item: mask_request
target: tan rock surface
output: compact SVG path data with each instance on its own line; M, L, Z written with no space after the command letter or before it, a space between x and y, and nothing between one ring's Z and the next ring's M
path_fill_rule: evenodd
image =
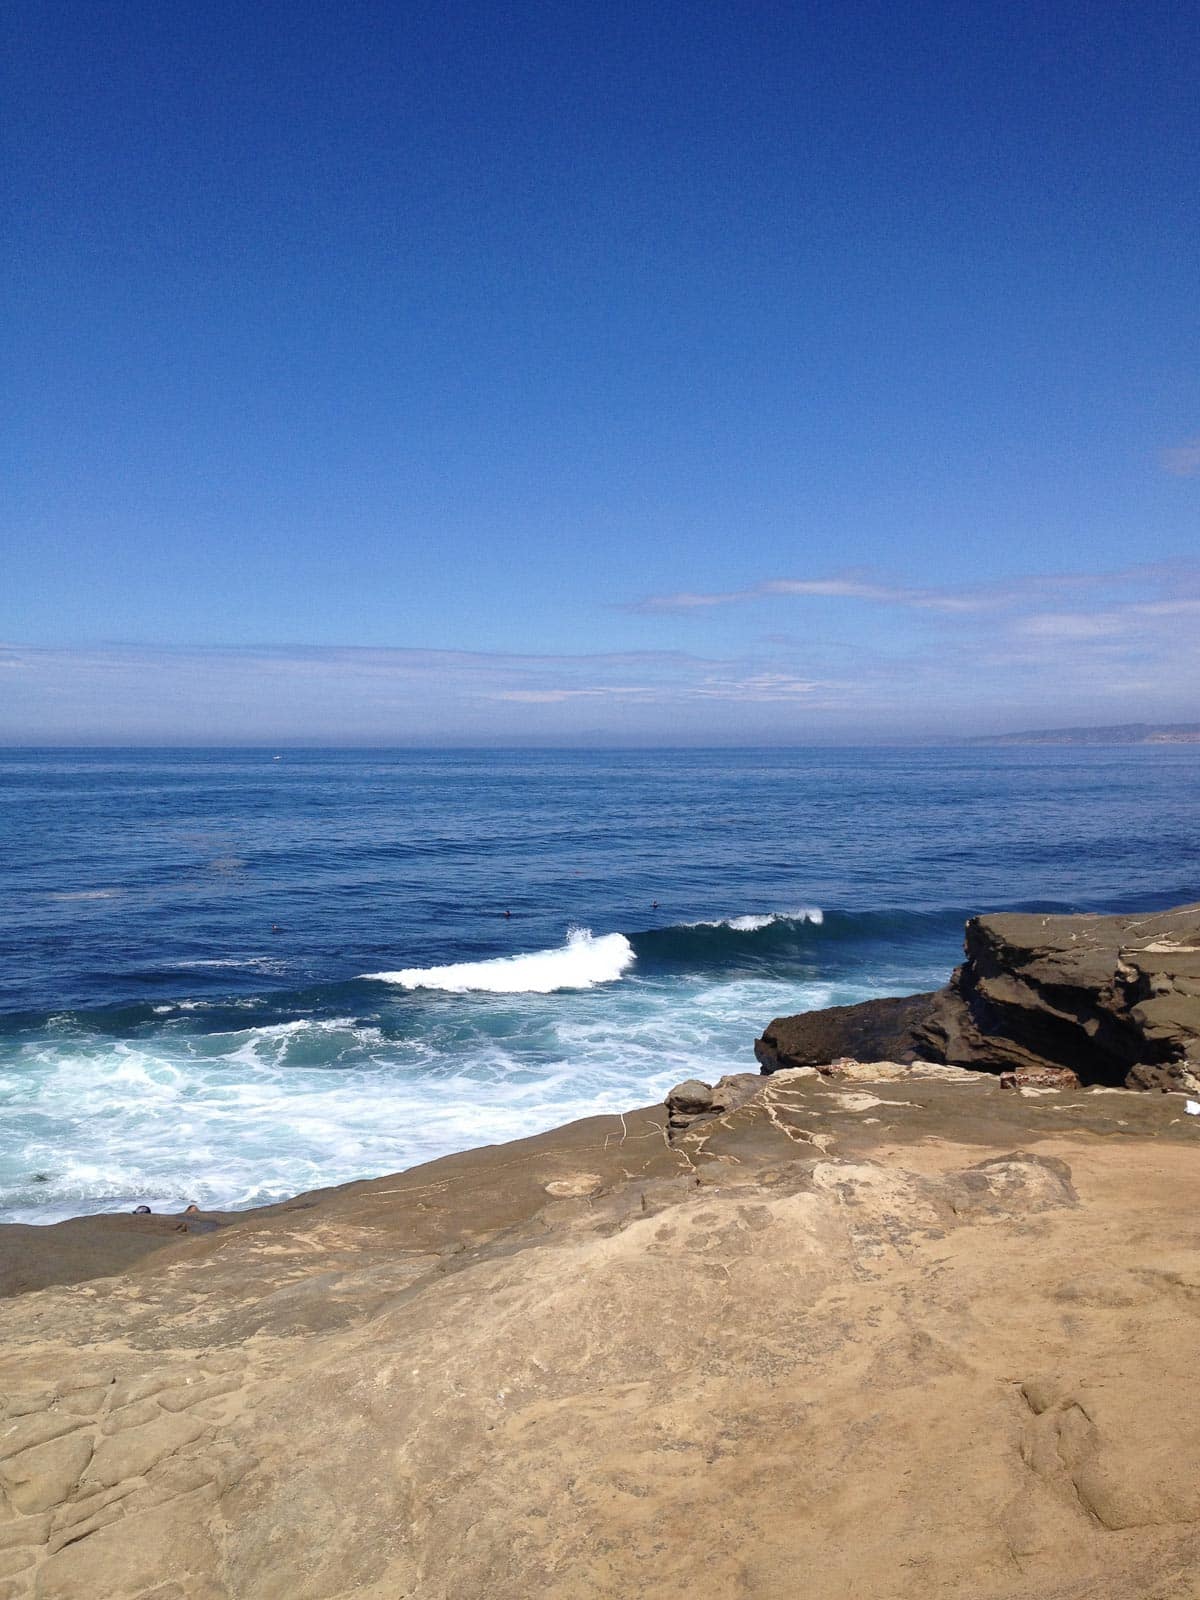
M47 1285L1 1302L0 1600L481 1600L751 1597L1183 1600L1200 1592L1200 1416L1192 1391L1200 1316L1200 1124L1177 1097L1051 1090L1033 1094L891 1070L830 1080L805 1071L727 1081L712 1103L725 1109L671 1132L663 1106L605 1118L241 1217L212 1232L175 1233L173 1220L119 1218L88 1226L92 1266L116 1275L53 1283L79 1275L81 1233L21 1229L7 1243L10 1279Z

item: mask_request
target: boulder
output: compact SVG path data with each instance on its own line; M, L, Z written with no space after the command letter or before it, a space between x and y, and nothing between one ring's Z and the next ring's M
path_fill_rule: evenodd
M761 1079L752 1074L734 1074L724 1076L712 1087L698 1079L687 1080L674 1086L665 1097L669 1129L676 1131L690 1127L693 1123L716 1117L743 1104L755 1094L761 1085Z
M697 1114L710 1111L713 1107L714 1095L712 1088L708 1084L696 1079L691 1079L678 1084L670 1090L666 1098L666 1104L669 1111L681 1113L685 1115Z
M1186 1062L1170 1062L1163 1065L1136 1064L1125 1077L1125 1087L1149 1091L1195 1093L1200 1092L1200 1080Z
M755 1043L755 1054L764 1073L800 1066L822 1067L837 1059L911 1061L919 1054L916 1028L928 1017L937 996L933 993L873 1000L854 1005L840 1006L774 1019Z

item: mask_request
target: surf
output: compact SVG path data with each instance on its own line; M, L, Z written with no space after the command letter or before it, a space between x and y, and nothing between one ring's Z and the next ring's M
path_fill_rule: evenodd
M363 974L364 980L381 982L409 990L438 990L450 993L488 992L498 994L548 994L566 990L584 990L619 980L635 962L635 952L630 942L621 932L595 937L589 928L571 929L563 946L482 961Z
M819 907L803 907L795 910L776 912L741 914L725 918L687 922L679 925L686 928L720 928L738 932L756 932L779 923L808 923L814 926L821 926L824 921L824 911Z

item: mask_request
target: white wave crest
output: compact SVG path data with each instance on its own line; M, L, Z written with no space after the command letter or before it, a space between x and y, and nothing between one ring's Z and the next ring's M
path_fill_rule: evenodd
M436 967L364 974L365 978L390 983L406 989L432 989L455 993L479 991L503 994L532 993L548 994L561 990L581 990L617 980L633 963L636 957L628 939L618 932L595 938L589 929L571 928L565 944L561 947L508 957Z
M820 907L803 907L792 910L763 914L748 914L728 918L690 922L683 925L690 927L721 927L740 932L752 932L782 922L807 922L815 926L821 925L825 917Z

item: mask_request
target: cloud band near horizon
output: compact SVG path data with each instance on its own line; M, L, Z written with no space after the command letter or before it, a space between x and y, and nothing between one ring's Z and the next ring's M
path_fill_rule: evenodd
M363 647L169 647L114 645L74 649L16 645L0 646L0 742L8 744L195 744L301 742L316 744L737 744L948 736L1070 724L1197 720L1200 707L1200 569L1179 565L1134 567L1123 573L1060 575L968 590L917 589L856 576L766 580L736 593L661 597L640 609L693 611L768 599L850 607L849 619L820 642L807 635L765 634L740 651L719 655L664 649L549 654ZM900 608L914 620L908 630L882 629L871 620L884 607Z

